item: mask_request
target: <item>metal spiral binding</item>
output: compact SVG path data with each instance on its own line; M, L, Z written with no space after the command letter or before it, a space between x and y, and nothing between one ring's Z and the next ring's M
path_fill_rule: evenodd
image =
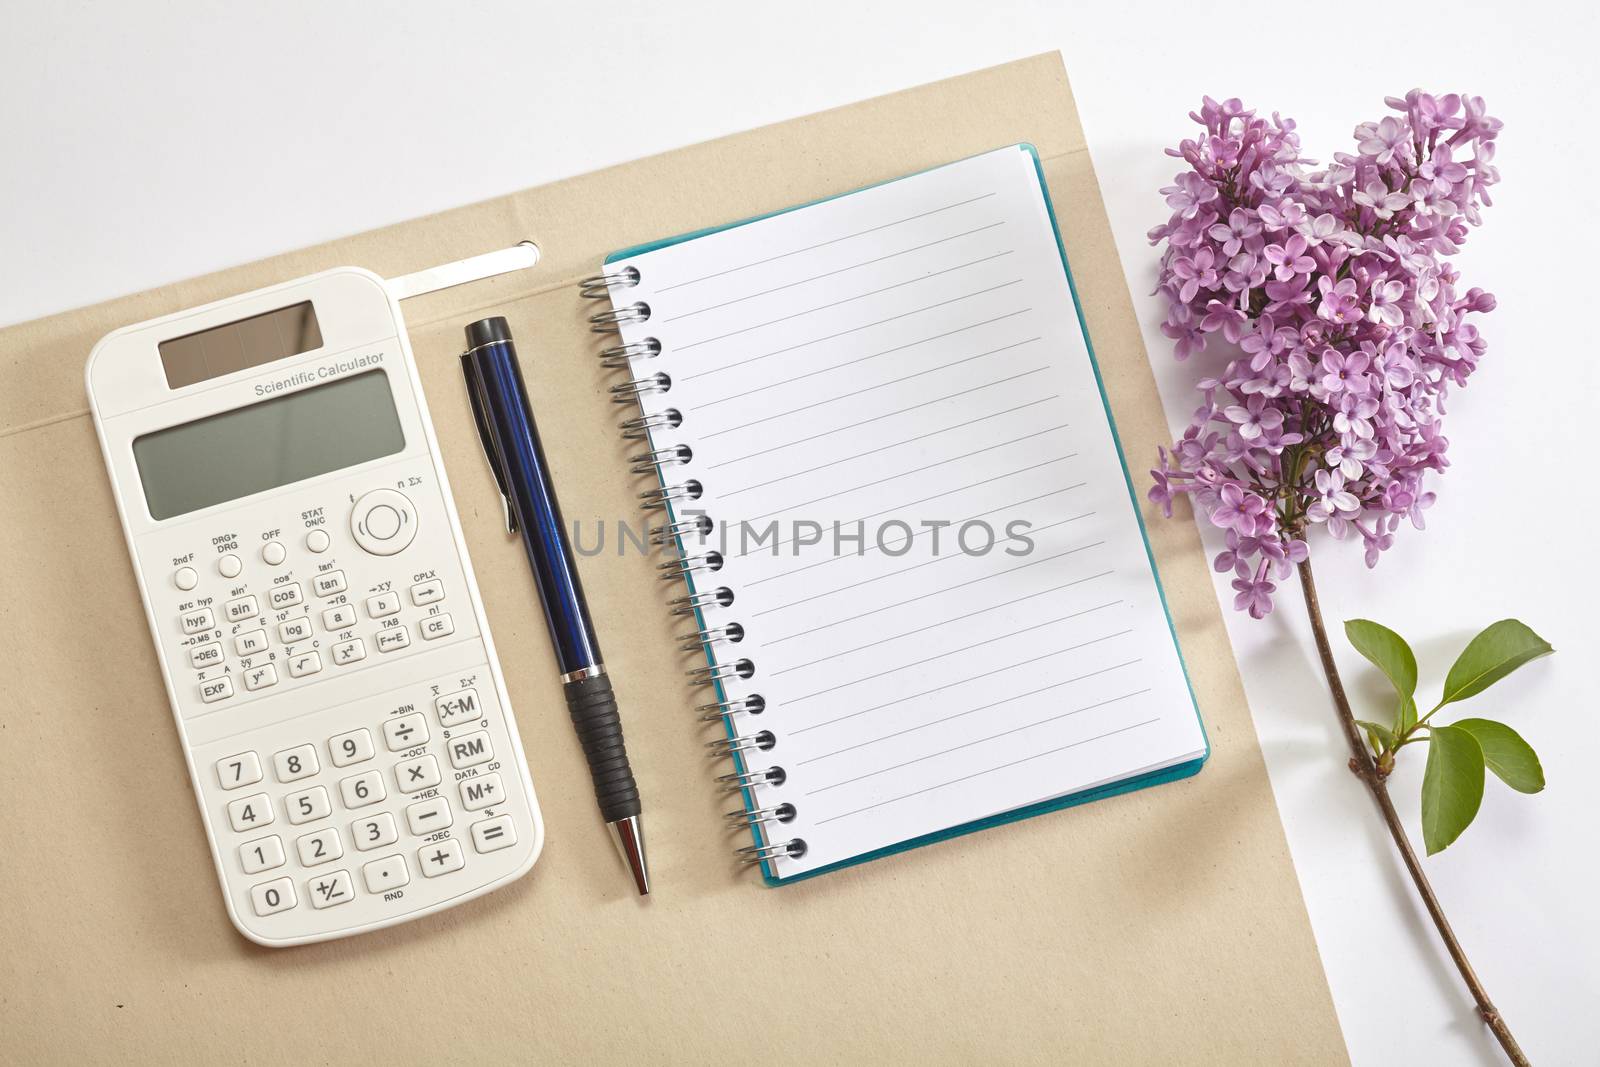
M736 752L768 751L775 747L777 739L771 731L764 730L752 735L737 735L719 739L706 744L707 753L714 758L725 758Z
M656 565L661 580L690 582L689 592L668 602L671 615L693 619L697 628L678 637L680 651L703 653L707 665L685 671L691 686L715 686L719 700L696 707L700 721L722 723L728 735L705 745L709 756L733 760L734 771L717 777L717 785L754 805L753 788L774 789L784 785L788 774L780 764L753 768L748 761L776 748L780 737L772 729L740 732L741 717L760 716L768 710L767 700L758 693L727 698L722 684L754 678L757 666L748 656L718 662L717 648L731 648L745 639L746 629L740 622L705 618L705 613L725 610L735 603L735 591L726 586L696 591L690 576L718 572L726 562L721 553L704 546L716 525L709 515L676 510L701 497L705 486L695 477L669 482L668 469L693 467L694 454L690 445L660 440L685 422L682 410L672 407L646 413L643 399L672 392L671 374L644 366L664 354L661 339L650 336L608 345L598 352L598 362L607 370L631 372L629 379L608 388L613 403L640 405L640 414L622 421L619 427L625 440L645 442L645 450L629 456L630 472L637 476L656 475L660 484L637 495L642 511L666 511L666 520L648 531L651 545L678 550L679 556ZM808 846L802 838L774 841L768 832L798 817L793 802L781 802L728 813L729 822L755 833L757 843L737 851L744 864L763 864L804 855ZM641 271L630 265L581 279L582 297L605 300L642 284ZM593 333L620 334L624 325L650 322L652 311L647 301L634 300L588 316Z
M742 698L715 702L701 705L696 708L700 720L705 722L720 721L727 722L734 714L760 715L766 710L766 700L759 692Z
M772 844L747 846L736 850L742 862L747 865L755 865L765 863L778 858L801 858L807 850L807 845L804 839L794 838L787 841Z
M793 804L785 802L774 806L752 809L739 809L725 813L725 819L730 823L740 827L753 826L769 823L786 823L791 821L797 816L797 810Z
M682 424L682 413L673 407L659 412L626 420L619 425L624 438L631 440L647 439L651 430L675 429Z
M670 613L676 616L691 616L704 609L715 606L726 607L731 605L735 598L732 590L725 586L719 586L717 589L676 598L668 602Z
M693 652L719 641L733 643L741 642L744 637L744 626L737 622L731 622L723 625L706 627L692 633L684 634L678 638L680 651Z
M583 278L579 283L581 295L586 298L595 299L608 297L613 289L630 288L639 284L641 276L637 268L628 266L617 272L610 272Z
M654 358L660 354L661 346L659 339L651 337L639 342L631 342L607 347L599 352L599 360L604 368L628 370L633 358Z
M692 518L679 520L649 529L649 539L652 544L661 547L674 546L679 544L683 538L692 537L704 538L714 530L714 522L708 514L701 514Z

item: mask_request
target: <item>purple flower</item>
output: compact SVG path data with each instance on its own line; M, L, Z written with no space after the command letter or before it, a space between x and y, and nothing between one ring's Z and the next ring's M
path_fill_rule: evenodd
M1210 518L1215 525L1236 530L1242 534L1252 533L1256 528L1258 519L1267 511L1267 503L1258 496L1246 492L1237 482L1231 482L1221 487L1218 505L1211 513Z
M1384 323L1392 327L1399 327L1404 322L1404 310L1400 303L1405 291L1404 283L1397 280L1386 280L1381 276L1371 284L1371 299L1367 315L1369 321L1376 323Z
M1178 300L1186 304L1193 299L1201 288L1215 289L1219 282L1219 276L1215 268L1215 255L1210 248L1202 247L1196 251L1192 257L1179 257L1172 266L1172 275L1181 281Z
M1352 198L1354 202L1370 209L1378 219L1390 219L1398 211L1403 209L1412 203L1413 197L1405 191L1391 190L1379 179L1375 178L1362 189L1353 192Z
M1323 391L1330 396L1337 396L1346 392L1363 393L1367 388L1366 372L1370 364L1370 357L1364 352L1345 353L1331 347L1323 350L1320 360L1321 375L1319 383Z
M1223 254L1228 257L1233 257L1239 252L1245 240L1255 236L1261 232L1261 225L1250 212L1240 209L1235 209L1229 213L1227 223L1219 223L1210 227L1209 234L1215 240L1221 241Z
M1355 128L1355 152L1336 152L1322 171L1303 158L1293 121L1248 110L1237 100L1205 100L1194 118L1205 132L1171 150L1187 167L1163 193L1172 212L1166 223L1150 230L1152 243L1164 245L1158 289L1169 305L1163 328L1181 360L1204 350L1212 336L1227 348L1224 366L1198 383L1203 400L1181 438L1160 453L1148 497L1169 514L1177 496L1189 495L1197 512L1226 532L1226 548L1214 558L1218 572L1234 574L1235 606L1258 618L1270 612L1277 584L1309 553L1307 534L1316 525L1340 539L1360 540L1369 566L1392 546L1403 521L1421 530L1434 496L1423 480L1447 467L1443 414L1450 388L1466 384L1487 349L1474 317L1494 310L1495 299L1477 287L1462 291L1451 260L1476 224L1499 176L1492 162L1500 126L1476 96L1414 92L1386 100L1394 113Z
M1239 436L1246 441L1254 441L1282 427L1284 420L1283 413L1275 407L1267 408L1265 396L1255 395L1243 406L1228 406L1223 413L1229 421L1236 424Z
M1358 150L1361 155L1380 165L1388 164L1395 159L1396 154L1408 145L1411 133L1406 124L1389 115L1377 123L1364 123L1357 127Z
M1253 618L1260 619L1271 613L1273 607L1272 596L1276 589L1276 584L1267 576L1265 563L1253 578L1246 564L1241 562L1239 575L1231 583L1236 593L1234 604L1235 609L1246 611Z
M1467 168L1458 163L1453 162L1450 144L1446 143L1438 146L1429 160L1424 162L1418 169L1419 177L1432 183L1434 190L1441 194L1450 194L1455 184L1464 180L1468 174Z
M1322 297L1317 313L1320 318L1342 325L1358 321L1362 318L1359 301L1357 283L1349 277L1336 282L1326 274L1318 278L1318 289Z
M1307 239L1298 232L1289 237L1281 244L1268 244L1263 251L1264 258L1276 267L1275 276L1279 282L1288 282L1298 274L1308 274L1316 268L1316 261L1305 254L1309 246Z
M1218 199L1219 191L1198 174L1185 173L1177 176L1175 185L1163 190L1168 205L1174 208L1183 220L1191 220L1198 214L1201 207Z

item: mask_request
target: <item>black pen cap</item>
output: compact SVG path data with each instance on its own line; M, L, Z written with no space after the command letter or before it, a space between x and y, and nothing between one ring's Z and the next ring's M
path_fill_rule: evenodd
M469 350L498 342L511 342L512 338L507 321L502 315L474 321L466 327L467 345Z

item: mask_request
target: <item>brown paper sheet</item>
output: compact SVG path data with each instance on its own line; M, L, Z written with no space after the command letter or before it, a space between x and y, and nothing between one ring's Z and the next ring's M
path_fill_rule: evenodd
M1026 139L1039 147L1122 437L1137 467L1165 437L1164 421L1060 58L1051 54L898 93L0 331L0 633L0 800L0 1039L11 1062L554 1061L1201 1062L1344 1062L1342 1041L1196 532L1189 523L1152 521L1149 528L1215 753L1198 778L1003 827L775 891L736 871L708 765L649 558L600 556L579 564L622 703L646 810L657 895L637 901L597 816L519 546L501 531L499 502L475 440L454 357L467 320L495 312L511 318L569 521L628 516L634 492L573 282L617 247L791 205ZM405 311L550 832L542 859L520 883L443 914L359 938L288 950L258 949L232 930L222 906L82 391L82 367L94 341L117 326L335 265L357 264L390 276L506 245L534 236L546 257L537 270L409 301Z

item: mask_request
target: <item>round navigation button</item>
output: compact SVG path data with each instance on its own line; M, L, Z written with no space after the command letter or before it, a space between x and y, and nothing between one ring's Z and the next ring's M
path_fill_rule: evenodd
M231 579L238 576L242 571L242 563L237 555L229 554L218 558L218 571L223 577Z
M311 552L320 554L327 551L330 546L330 536L324 529L314 529L306 535L306 546Z
M282 564L286 557L286 549L280 541L274 540L266 543L261 550L261 554L264 561L271 566L277 566Z
M367 532L373 537L380 540L389 540L400 532L402 522L400 514L395 508L387 504L381 504L368 511L365 521Z
M199 578L197 571L191 567L186 566L178 569L174 574L174 583L180 590L189 591L197 587Z
M406 548L415 537L418 519L415 506L403 493L392 489L377 489L364 494L356 503L350 517L350 526L353 537L361 548L372 554L385 556L395 554Z

